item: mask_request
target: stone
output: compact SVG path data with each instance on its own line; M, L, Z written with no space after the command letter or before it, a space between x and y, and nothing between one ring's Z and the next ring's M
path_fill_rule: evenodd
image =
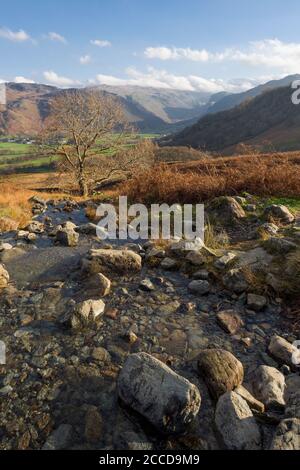
M211 289L211 287L208 281L202 280L195 280L191 282L190 282L188 286L189 291L194 294L197 295L204 295L209 293Z
M95 235L96 237L96 233L97 225L96 225L92 223L88 223L86 224L81 224L83 225L76 226L75 231L81 234L88 235Z
M190 262L192 265L197 266L201 266L203 265L205 261L203 256L200 252L194 251L190 251L186 256L186 260Z
M296 361L299 356L299 351L296 346L293 345L283 338L275 334L271 339L268 349L269 353L281 364L285 364L290 366L292 370L296 370L297 361Z
M217 259L214 264L217 269L225 269L229 264L233 262L236 257L236 254L231 252L230 252L220 257L222 258Z
M209 205L207 209L207 212L209 216L213 217L214 221L220 225L224 224L226 225L231 224L246 217L245 211L239 203L232 197L228 197L219 197L213 200Z
M221 436L225 445L228 450L257 450L261 449L261 439L260 430L250 409L246 401L235 392L227 392L219 398L216 409L215 416L215 422L217 429Z
M243 385L239 385L234 391L236 393L244 399L252 410L255 410L261 413L264 413L265 409L265 407L263 403L255 398Z
M271 237L263 243L266 249L272 253L286 254L296 250L297 248L297 244L284 238L281 238Z
M101 347L96 347L98 348L94 348L92 352L92 357L97 361L106 363L111 361L111 358L109 352L105 349Z
M147 292L151 292L151 291L155 290L155 286L153 284L150 279L145 279L141 281L139 287L143 290Z
M61 245L69 247L73 247L77 246L79 239L79 234L73 230L72 229L62 228L62 229L57 231L56 237L56 241L60 243Z
M91 250L87 258L85 258L83 264L83 268L91 274L99 273L100 272L105 274L108 272L116 272L122 274L139 272L142 267L142 259L140 255L129 250L101 249Z
M0 252L8 251L12 249L13 247L10 243L6 243L0 242Z
M292 418L290 419L286 419L281 422L278 426L271 444L270 450L295 450L300 451L300 418Z
M240 294L247 290L249 286L244 273L242 269L235 268L228 271L223 277L223 283L226 288L231 291L237 294Z
M260 236L264 235L265 234L273 236L276 236L279 230L278 226L272 223L263 223L257 230L257 235Z
M171 258L167 257L163 259L160 265L161 268L165 270L173 270L177 268L177 264L176 260L175 260Z
M221 349L204 349L198 357L198 370L200 374L204 379L213 397L217 399L220 396L225 393L233 390L237 387L242 384L244 376L244 371L242 363L232 354L228 351Z
M7 287L9 283L10 277L8 272L2 264L0 264L0 289L6 288Z
M184 432L188 424L191 423L198 413L201 405L201 397L199 391L196 386L183 377L177 374L162 362L146 353L131 354L126 361L120 373L118 380L118 392L120 397L125 404L139 413L161 432L168 434Z
M103 315L105 308L105 303L101 300L86 300L77 305L76 306L74 311L71 316L71 326L75 329L88 327L89 326L94 327L98 327L100 321Z
M278 408L284 407L285 403L284 395L285 391L285 377L280 371L273 367L262 365L257 368L253 374L251 381L252 388L254 396L259 400L264 403L267 409Z
M103 432L103 420L101 415L96 406L90 406L86 412L85 421L85 437L88 442L93 443L97 443L101 439Z
M192 277L197 280L208 280L209 278L209 272L207 270L203 269L198 271L197 271L194 273L193 273Z
M153 258L164 258L166 253L164 249L156 247L154 247L149 250L148 250L146 254L146 258L147 260Z
M104 274L100 273L95 273L88 281L88 287L96 291L99 295L100 296L104 297L110 294L111 288L111 281Z
M25 229L30 233L39 234L40 234L44 232L44 224L38 221L33 220Z
M216 317L219 324L226 332L232 335L236 334L244 325L244 323L239 314L232 310L227 310L229 311L222 311L218 313Z
M247 304L248 308L255 311L259 311L266 307L267 303L267 301L266 297L263 296L250 293L247 296Z
M277 205L273 204L265 208L263 215L263 218L270 222L277 221L278 221L284 224L290 224L294 222L295 221L295 217L294 216L285 205Z
M48 438L43 447L42 450L63 450L68 449L72 442L73 433L73 429L71 425L67 424L61 424Z
M296 374L290 374L286 379L286 388L284 397L286 402L285 415L288 418L300 418L300 375Z

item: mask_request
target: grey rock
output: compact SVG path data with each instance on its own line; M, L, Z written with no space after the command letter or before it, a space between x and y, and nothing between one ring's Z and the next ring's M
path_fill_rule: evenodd
M226 311L222 311L218 313L216 317L219 324L226 332L232 335L236 334L239 330L243 327L244 323L239 314L232 310L228 310Z
M297 249L297 244L284 238L280 238L272 237L270 238L264 242L264 247L265 245L266 249L273 253L273 252L281 254L286 254Z
M284 395L285 391L285 377L280 371L275 368L264 365L257 367L252 377L252 387L254 396L259 400L264 403L267 409L274 408L280 408L284 407L285 403Z
M174 372L167 366L155 358L145 353L139 353L130 355L124 365L118 379L118 389L119 395L123 402L146 418L153 425L163 433L179 433L185 431L186 427L195 417L199 412L201 401L201 397L197 387L184 378Z
M153 284L150 279L145 279L140 282L140 288L145 291L149 292L155 290L155 286Z
M79 239L79 234L72 229L65 228L61 228L63 229L57 231L56 237L56 241L60 243L60 244L68 247L72 247L77 246Z
M237 294L240 294L247 290L249 286L244 273L242 269L235 268L228 271L223 277L223 283L226 288L231 291L232 291Z
M101 272L105 274L108 272L116 272L121 274L139 272L142 267L142 258L138 254L129 250L101 249L96 250L91 250L87 258L83 259L83 269L88 271L91 274L93 274Z
M247 304L248 308L255 311L259 311L263 309L267 305L267 301L266 297L263 296L250 293L247 296Z
M173 270L177 268L177 263L174 259L167 257L163 259L160 265L161 268L165 270Z
M226 225L231 224L237 221L246 217L245 211L239 203L232 197L218 197L211 202L208 207L207 210L208 215L213 217L215 221L220 224L224 224Z
M300 450L300 418L292 418L290 419L286 419L281 422L278 426L276 430L275 435L271 444L270 450Z
M263 215L263 217L267 220L273 222L271 221L277 220L285 224L289 224L294 222L295 218L293 215L286 206L282 205L275 205L275 204L265 208Z
M231 252L228 252L228 253L224 255L220 258L217 260L216 260L214 264L217 269L225 269L229 264L233 262L236 257L236 254Z
M195 280L191 282L190 282L188 286L189 291L194 294L197 295L204 295L209 293L211 289L211 287L208 281L202 280Z
M101 300L86 300L77 305L76 306L72 314L70 319L72 328L76 329L88 327L97 328L102 317L105 309L105 303Z
M220 397L217 404L215 415L215 424L222 438L226 448L230 450L257 450L261 449L261 439L260 430L250 409L246 401L240 396L234 392L228 392Z
M283 338L275 334L271 339L268 349L269 353L281 364L286 364L290 366L292 370L296 370L296 359L299 358L299 351L296 346L293 345Z
M73 433L73 429L71 425L67 424L62 424L54 431L52 433L48 438L43 447L42 450L63 450L68 449L72 442Z

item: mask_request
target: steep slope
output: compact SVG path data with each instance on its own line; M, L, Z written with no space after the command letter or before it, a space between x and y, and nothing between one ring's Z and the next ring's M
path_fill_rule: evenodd
M271 144L274 149L283 150L300 149L300 107L293 104L291 100L292 91L290 87L283 87L266 92L256 98L250 99L231 110L205 116L194 125L173 136L166 143L170 145L185 145L210 151L226 151L233 152L237 144L244 143L265 147Z

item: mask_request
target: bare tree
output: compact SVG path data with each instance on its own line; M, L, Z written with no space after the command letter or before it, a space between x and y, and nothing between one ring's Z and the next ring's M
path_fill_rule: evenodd
M71 173L74 177L82 195L87 196L89 192L89 175L94 171L92 161L94 162L98 159L104 161L100 157L104 155L114 155L124 143L124 139L128 134L125 112L117 98L94 89L87 90L72 90L64 91L53 99L50 104L50 112L40 137L41 149L45 154L59 157L59 166L62 171Z

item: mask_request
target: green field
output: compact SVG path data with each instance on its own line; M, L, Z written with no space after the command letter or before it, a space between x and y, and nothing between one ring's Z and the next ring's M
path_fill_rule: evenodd
M12 143L0 142L0 174L11 173L27 173L31 171L36 172L40 171L45 172L53 170L53 164L57 158L42 157L36 153L36 150L32 144ZM160 136L157 134L139 134L139 135L132 137L132 135L128 136L128 143L124 144L124 147L129 147L134 144L143 139L154 139ZM102 153L108 155L112 155L113 151L109 149Z

